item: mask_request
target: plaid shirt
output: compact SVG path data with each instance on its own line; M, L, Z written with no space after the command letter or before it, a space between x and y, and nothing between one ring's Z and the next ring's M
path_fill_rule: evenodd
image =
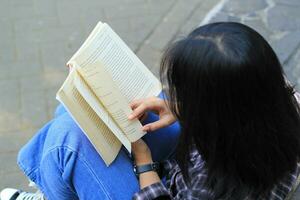
M164 162L164 168L167 172L166 183L158 182L144 188L138 192L134 194L133 199L136 200L168 199L176 200L183 199L208 199L211 195L208 190L204 187L204 183L207 176L206 170L204 166L205 163L202 159L195 147L191 152L191 164L188 169L191 179L191 185L189 188L185 183L180 169L178 165L175 160L168 160ZM298 164L295 171L291 173L283 180L272 189L269 193L267 198L260 198L263 200L284 200L287 196L292 190L294 185L295 185L300 168L300 164Z

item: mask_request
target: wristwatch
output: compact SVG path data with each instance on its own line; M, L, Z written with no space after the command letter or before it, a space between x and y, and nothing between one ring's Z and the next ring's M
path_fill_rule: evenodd
M137 176L142 173L144 173L150 171L154 171L158 172L159 170L160 164L158 162L154 162L152 163L151 163L143 165L134 165L133 169L136 176Z

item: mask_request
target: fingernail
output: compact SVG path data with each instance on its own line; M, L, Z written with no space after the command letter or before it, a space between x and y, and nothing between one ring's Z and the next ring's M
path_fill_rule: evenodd
M128 119L132 119L133 117L133 115L131 113L128 117Z

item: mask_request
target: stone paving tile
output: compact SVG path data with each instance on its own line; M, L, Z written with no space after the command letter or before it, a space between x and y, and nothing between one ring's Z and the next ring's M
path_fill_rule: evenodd
M274 2L286 5L296 6L294 5L299 6L300 5L300 1L298 0L287 0L289 1L285 0L274 0Z
M138 51L137 55L150 70L158 77L158 71L160 63L161 53L162 52L148 45L146 45Z
M5 80L1 80L0 83L0 106L1 104L0 111L1 115L0 116L0 132L4 131L5 132L14 130L18 130L20 127L20 112L19 114L20 106L20 96L19 81L16 79L9 79Z
M6 162L1 162L1 168L0 173L9 173L18 171L19 169L18 165L16 164L17 162L17 151L13 152L6 152L0 153L0 160Z
M14 153L16 154L21 147L28 142L28 139L34 135L34 131L36 130L27 129L29 130L19 131L21 130L15 131L1 132L0 135L0 153ZM3 169L1 166L0 171ZM15 163L11 163L9 164L14 164L15 166Z
M41 90L43 91L33 91L27 92L22 94L21 101L21 106L22 104L21 111L21 130L32 129L36 128L35 129L39 128L48 121L47 115L48 117L47 111L45 93L45 91Z
M243 1L243 5L241 7L241 1L239 0L229 0L225 5L223 9L228 12L233 12L236 14L243 14L255 11L258 11L263 9L267 7L268 5L266 1L264 0L245 1Z
M24 76L19 79L20 83L20 88L21 94L26 93L28 93L28 91L34 92L37 91L42 91L47 87L42 74L38 75L32 76Z
M0 61L1 71L3 67L4 69L5 67L6 74L2 74L0 77L1 77L1 79L15 78L19 78L25 76L32 76L37 75L42 73L42 67L39 60L29 60L25 59L27 60L17 60L10 62L4 62Z
M151 36L144 42L148 45L154 48L159 50L163 50L163 49L168 42L173 38L169 36L173 36L176 35L178 31L178 27L180 27L186 20L189 16L191 12L201 4L201 1L195 2L190 3L189 6L185 6L185 3L181 0L178 4L174 5L174 6L167 15L163 18L162 23L158 25ZM181 10L184 8L186 10Z
M203 19L206 15L207 14L207 10L202 7L203 3L202 3L200 7L194 12L192 14L188 20L181 25L180 29L177 34L175 39L178 38L186 36L189 33L194 29L198 27L200 22L199 23L199 19ZM215 5L217 1L215 0L212 1L210 1L211 5L210 10L212 6L213 7L214 3ZM207 6L208 5L204 6L207 7Z
M281 38L274 41L271 41L272 45L278 56L284 65L288 61L291 55L299 48L300 40L300 29L299 31L295 31L287 33Z
M245 19L244 22L246 24L253 28L265 38L268 40L270 36L272 33L272 32L262 20L263 19L256 18L258 19ZM239 20L237 17L237 21ZM232 21L234 20L229 20Z
M68 52L66 48L64 43L59 41L54 41L56 42L44 42L40 44L41 50L40 52L41 56L41 61L43 65L43 72L46 74L54 72L64 72L66 68L65 66L66 60L71 55L68 55L72 52Z
M46 92L45 97L46 97L47 111L47 118L50 119L54 117L54 114L55 110L59 103L56 99L55 96L56 96L57 88L52 88L54 89L48 89L44 92Z
M298 49L297 52L296 52L285 66L285 71L289 76L290 81L295 84L295 85L299 92L300 90L300 78L299 80L300 74L300 49Z
M57 16L57 2L59 2L60 1L52 0L51 1L45 0L30 0L33 1L33 8L37 16L39 16L39 18L50 17Z
M268 13L268 19L269 25L271 29L280 31L295 30L299 30L300 28L300 20L299 13L300 5L292 5L294 6L289 5L277 4L279 5L272 7Z
M50 73L45 73L43 77L44 83L46 87L46 89L57 89L61 86L67 75L69 70L68 69L66 66L63 66L63 71L54 71Z

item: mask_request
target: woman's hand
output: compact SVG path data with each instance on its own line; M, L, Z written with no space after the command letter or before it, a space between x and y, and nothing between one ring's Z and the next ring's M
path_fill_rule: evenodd
M129 117L129 119L144 118L144 115L145 117L147 111L152 111L159 115L159 120L152 123L147 124L143 127L143 131L153 131L167 126L171 124L176 121L176 119L166 104L166 101L161 99L157 97L149 97L151 98L139 99L141 100L136 100L130 103L130 105L133 110L132 114Z
M132 143L132 153L134 157L135 163L136 165L140 165L147 164L154 162L152 160L151 152L147 144L141 139L140 139L135 142Z

